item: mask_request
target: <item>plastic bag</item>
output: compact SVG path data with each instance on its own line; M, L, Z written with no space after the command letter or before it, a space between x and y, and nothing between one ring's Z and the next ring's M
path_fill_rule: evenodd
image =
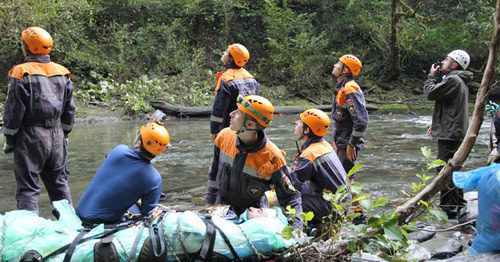
M453 181L457 187L464 188L469 191L477 187L478 189L478 210L479 212L476 224L477 234L473 241L470 254L496 252L500 252L500 164L493 164L489 166L465 172L453 172Z
M491 172L500 171L500 164L495 163L488 166L484 167L464 172L453 172L453 182L456 187L463 189L467 191L471 191L476 188L477 188L479 180L483 177L482 176Z

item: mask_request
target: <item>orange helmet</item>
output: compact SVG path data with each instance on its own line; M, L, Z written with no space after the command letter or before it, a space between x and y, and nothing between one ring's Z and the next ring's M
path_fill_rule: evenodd
M270 101L263 97L256 95L249 95L245 97L239 95L237 100L237 104L238 108L255 119L258 123L264 127L268 127L272 120L274 113L274 108Z
M338 59L347 66L351 71L354 76L357 76L361 70L362 66L362 63L356 56L348 54L346 55L344 55Z
M246 47L240 44L236 43L235 44L231 44L228 48L228 50L237 66L242 67L247 63L250 57L249 51L248 51Z
M140 132L142 140L142 143L145 149L150 153L154 155L160 155L166 148L170 140L169 134L165 127L161 124L157 124L159 123L152 121L141 127Z
M318 136L325 136L329 128L330 123L330 119L328 115L324 112L318 109L309 109L305 111L300 115L300 118L311 130L314 134Z
M44 55L50 52L53 45L53 40L50 34L45 30L39 27L29 27L22 32L22 38L26 44L31 53L37 55Z

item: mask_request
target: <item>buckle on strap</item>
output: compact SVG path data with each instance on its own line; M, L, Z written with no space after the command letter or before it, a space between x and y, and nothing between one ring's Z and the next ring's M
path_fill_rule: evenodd
M206 225L206 232L204 240L199 255L204 261L208 261L208 262L212 261L212 256L215 239L216 235L215 228L212 223L208 223L208 220L211 220L211 215L206 213L204 221Z

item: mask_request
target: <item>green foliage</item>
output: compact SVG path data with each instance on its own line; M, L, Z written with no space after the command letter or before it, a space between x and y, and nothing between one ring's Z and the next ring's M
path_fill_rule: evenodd
M301 235L300 229L296 228L298 229L292 230L292 226L286 226L282 231L282 236L286 239L290 239L294 237L300 237ZM309 227L308 226L308 223L312 220L314 216L314 212L302 212L301 214L304 224L305 228ZM293 221L295 219L296 215L296 210L292 208L291 209L291 205L286 207L287 212L286 213L289 221Z
M446 163L442 160L438 159L434 160L431 160L432 156L431 148L424 146L422 148L421 146L421 151L422 155L426 158L427 162L427 169L423 170L422 174L417 173L416 175L419 179L418 183L413 182L412 184L412 188L413 192L409 193L405 191L403 191L407 196L412 197L414 196L424 188L425 188L427 181L428 181L434 177L434 175L430 174L428 174L429 170L440 167L446 165ZM425 208L430 208L428 204L422 201L421 204L425 205L427 207Z
M369 194L363 193L360 183L348 183L350 184L340 186L336 192L324 192L322 197L332 205L333 212L337 215L337 221L331 221L327 226L330 237L336 239L340 238L339 232L343 228L355 233L355 236L350 236L348 245L348 249L353 252L364 250L373 254L377 254L387 260L392 261L403 261L410 258L409 254L405 250L409 245L408 240L409 232L416 231L415 220L422 219L425 221L439 221L443 222L447 221L447 216L436 204L420 201L420 204L408 224L400 224L399 217L394 210L384 212L386 213L375 212L376 208L385 207L390 202L384 196L377 199L371 199ZM408 196L414 196L422 190L433 176L427 174L427 171L446 164L441 160L431 160L432 156L431 149L424 146L421 151L427 162L423 174L416 174L420 181L412 184L413 192ZM367 224L361 224L357 225L352 222L361 214L358 212L349 212L349 209L353 209L352 203L358 200L363 209L363 213L367 218ZM364 235L368 229L374 229L383 232L374 234L368 238ZM349 176L360 169L362 165L356 164L347 176ZM348 198L354 193L352 200ZM332 218L331 214L328 218Z
M410 198L415 196L427 186L427 182L435 176L427 173L433 169L447 165L444 161L439 159L431 160L432 156L431 150L429 147L423 146L421 150L422 155L426 158L427 164L427 168L423 170L421 174L417 172L416 176L420 179L417 183L413 182L411 186L412 186L412 192L408 192L403 190L403 193ZM419 203L421 205L416 209L421 208L429 212L422 212L418 213L412 220L422 219L425 221L433 221L448 222L446 213L442 211L438 205L421 200Z
M378 207L385 207L388 203L388 199L384 197L379 198L375 200L370 199L368 194L361 192L361 185L357 183L340 186L335 193L324 192L323 198L331 203L334 211L338 216L338 221L329 224L331 236L338 239L341 228L345 228L356 233L356 236L350 238L348 245L348 249L353 252L364 250L374 254L384 250L389 251L390 258L401 257L406 257L404 250L408 245L407 237L408 235L408 230L412 230L415 227L401 226L398 223L398 216L392 211L386 214L375 214L373 211ZM361 214L357 212L348 212L348 208L354 201L359 201L364 210L363 213L368 217L367 224L354 225L353 220ZM375 234L368 242L360 236L366 233L368 228L381 230L384 234ZM358 164L349 172L350 176L355 170L356 172L362 167ZM351 193L356 193L352 201L348 201Z
M262 93L271 97L274 101L287 100L298 91L328 104L333 96L332 66L341 55L351 52L362 59L363 69L357 79L361 86L381 86L369 94L389 100L393 84L379 85L380 80L389 74L387 65L390 59L390 1L353 0L347 1L310 1L278 0L254 1L232 0L227 1L215 0L139 0L75 0L0 1L0 75L6 76L11 66L22 62L22 54L19 47L20 32L28 26L40 26L48 30L54 38L54 47L51 56L53 61L66 65L71 72L76 92L84 100L114 101L114 94L99 82L106 81L114 88L135 90L134 85L141 85L143 76L162 82L164 96L189 105L209 104L215 83L215 72L224 70L219 54L231 43L238 42L247 46L252 56L246 67L262 85ZM419 13L428 18L423 21L429 30L423 30L414 19L404 19L401 32L402 64L404 72L422 78L432 61L443 58L451 49L464 48L472 54L471 68L480 69L486 59L486 50L492 29L491 15L495 7L487 0L450 1L443 3L424 0L426 9L420 8ZM130 95L125 101L142 103L147 97L138 93ZM7 79L1 80L4 94ZM189 99L183 97L191 92L196 93ZM121 84L132 85L128 88L118 88ZM422 85L417 81L410 81L412 85ZM145 109L146 104L135 106Z

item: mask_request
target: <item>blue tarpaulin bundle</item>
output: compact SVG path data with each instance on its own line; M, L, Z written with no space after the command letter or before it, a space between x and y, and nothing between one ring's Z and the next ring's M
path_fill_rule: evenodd
M500 252L500 164L492 164L492 165L465 172L453 172L453 181L456 187L470 191L477 188L478 192L478 200L479 212L476 224L477 235L474 239L471 249L471 254L494 252Z

